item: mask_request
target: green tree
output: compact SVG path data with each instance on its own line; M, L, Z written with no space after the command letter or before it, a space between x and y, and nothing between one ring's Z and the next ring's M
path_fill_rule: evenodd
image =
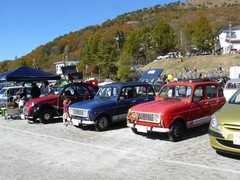
M196 45L196 46L200 51L207 50L212 50L212 49L214 45L214 34L211 26L209 21L205 15L201 15L200 18L195 21L191 22L188 27L189 27L189 31L191 35L192 43Z
M167 21L161 20L155 27L152 32L152 47L155 51L156 53L161 54L166 54L166 53L175 49L175 33L174 29L166 22Z

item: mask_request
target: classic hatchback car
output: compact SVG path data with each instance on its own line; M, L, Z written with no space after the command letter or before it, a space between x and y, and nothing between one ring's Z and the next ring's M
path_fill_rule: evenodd
M94 88L94 87L87 83L70 83L59 89L57 94L51 94L43 97L35 98L31 100L26 103L23 109L23 114L21 115L22 119L27 119L32 121L36 121L39 118L42 123L46 123L51 121L57 116L61 116L63 112L63 103L64 95L67 95L71 102L71 103L75 103L75 102L93 99L97 91Z
M210 118L213 113L219 109L224 105L226 101L223 95L223 91L221 87L217 82L209 81L202 81L191 82L193 81L185 82L172 82L164 85L161 89L158 96L153 102L144 103L139 105L133 106L129 111L127 117L127 126L131 127L132 131L135 133L141 132L145 133L150 132L155 132L168 133L169 139L172 141L179 141L183 136L185 128L192 128L210 122Z
M239 114L240 104L240 90L238 90L222 108L218 111L212 115L210 124L209 128L209 132L210 142L211 146L218 151L222 151L228 153L232 153L240 155L240 118Z
M82 102L75 103L69 106L69 113L73 123L73 125L77 126L84 125L94 125L97 131L103 131L107 129L110 123L126 120L126 116L129 108L137 104L149 101L153 101L155 99L155 95L153 87L150 84L142 82L131 82L127 83L113 82L113 83L102 86L98 91L96 95L93 100Z

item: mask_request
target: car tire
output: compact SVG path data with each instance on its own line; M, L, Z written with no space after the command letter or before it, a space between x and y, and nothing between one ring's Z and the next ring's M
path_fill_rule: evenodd
M104 131L108 128L109 124L109 119L105 116L99 116L96 121L95 124L95 129L98 131Z
M52 121L53 119L53 112L50 110L44 110L39 116L41 122L43 123L47 123Z
M181 140L184 134L184 126L182 122L180 121L176 121L178 122L175 122L171 125L170 130L168 134L169 140L173 142L176 142Z

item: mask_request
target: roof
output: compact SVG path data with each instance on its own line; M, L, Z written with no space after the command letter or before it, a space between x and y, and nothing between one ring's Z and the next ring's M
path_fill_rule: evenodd
M148 83L144 82L112 82L111 84L107 84L104 86L116 86L121 87L128 86L143 85L147 85L152 86Z
M20 66L20 67L10 70L1 74L0 75L0 81L31 81L48 80L59 80L60 78L60 76L55 74L50 73L35 69L32 68L27 66Z

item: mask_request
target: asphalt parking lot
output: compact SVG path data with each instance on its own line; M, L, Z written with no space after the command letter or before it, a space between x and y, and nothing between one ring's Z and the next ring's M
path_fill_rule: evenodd
M64 126L61 122L49 124L28 124L26 120L4 120L1 116L0 121L0 179L23 180L34 179L38 180L49 179L53 180L66 179L142 179L219 179L239 179L240 175L240 168L239 157L221 154L219 154L210 146L207 131L207 125L190 130L183 141L175 143L168 141L166 134L157 133L136 135L123 123L114 125L110 130L103 132L96 132L93 127L85 127L82 129L72 126Z

